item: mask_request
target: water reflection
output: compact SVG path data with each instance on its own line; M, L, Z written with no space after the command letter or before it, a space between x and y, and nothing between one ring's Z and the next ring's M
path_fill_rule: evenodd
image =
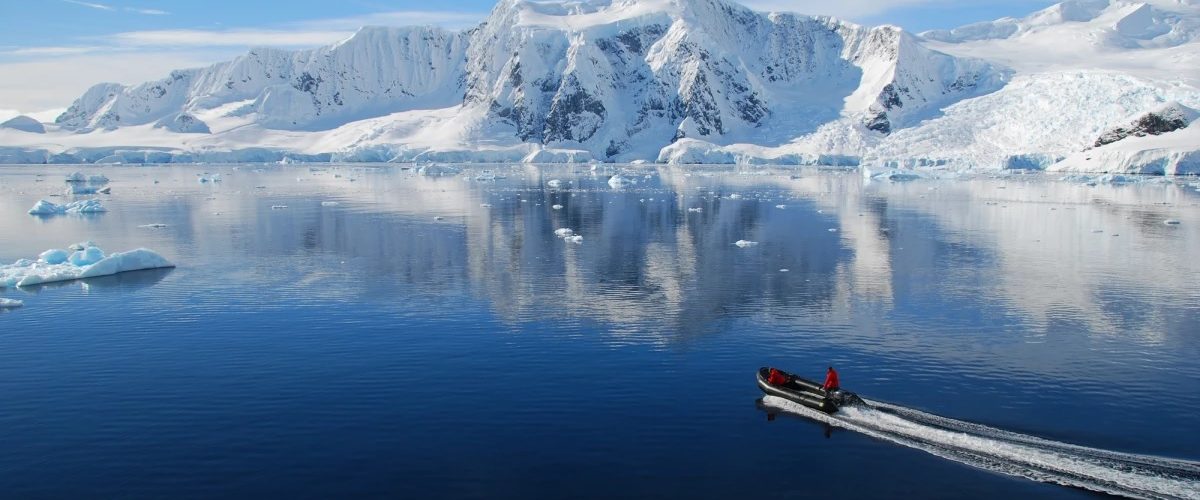
M514 327L547 318L599 322L646 342L669 342L727 328L727 322L760 317L841 330L839 341L891 349L921 340L900 335L881 342L879 334L906 325L880 317L935 320L950 328L976 325L981 316L1017 324L1032 343L1053 332L1066 320L1098 336L1132 336L1149 343L1176 342L1195 348L1198 340L1180 333L1200 330L1200 319L1189 313L1200 298L1200 268L1188 256L1200 249L1200 213L1195 192L1175 185L1094 186L1023 176L900 183L866 182L854 171L686 168L662 167L629 170L637 185L615 190L606 182L614 167L491 167L498 179L480 183L468 168L461 177L428 177L399 168L211 167L225 182L201 184L194 181L200 167L106 168L117 194L105 200L112 210L101 219L60 218L38 227L31 217L0 221L5 234L36 233L30 241L4 241L9 260L88 235L138 246L166 245L176 261L207 266L224 280L328 300L403 300L413 297L453 298L466 292ZM8 212L37 198L31 170L6 172L1 208ZM578 245L553 235L562 227L584 237ZM152 234L138 225L168 221L168 227ZM735 247L738 239L760 243L752 248Z

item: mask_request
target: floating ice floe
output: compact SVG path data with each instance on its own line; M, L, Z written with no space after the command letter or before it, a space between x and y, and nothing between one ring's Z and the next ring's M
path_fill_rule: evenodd
M0 309L7 309L18 308L23 306L23 301L12 299L0 298Z
M561 210L565 207L562 206L564 205L556 204L551 207L554 210Z
M68 195L82 195L97 194L101 188L95 185L75 183L70 183L64 191L64 193Z
M747 248L756 246L760 243L746 240L739 240L733 244L741 248Z
M276 210L280 210L290 208L286 205L273 205L272 204L271 209Z
M90 241L70 246L74 252L69 254L64 250L53 249L42 253L37 261L22 259L10 265L0 265L0 288L19 287L112 275L125 272L152 269L176 267L173 264L154 251L142 248L126 252L107 255Z
M627 187L636 184L636 180L629 178L624 177L619 174L616 174L609 178L608 183L613 189Z
M701 213L704 209L700 207L695 207L697 208L687 208L688 212L693 213Z
M558 237L562 238L566 238L570 237L574 235L574 230L567 228L562 228L556 230L554 234Z
M868 168L863 168L862 171L864 178L872 180L887 180L897 182L916 180L922 178L921 175L913 171L905 170L900 170L894 169L881 172L874 172Z
M87 182L87 176L81 172L77 171L70 174L66 177L65 182L71 183L76 182Z
M559 188L563 185L562 181L557 179L554 179L547 182L547 186L551 188Z
M330 207L334 206L338 206L340 203L336 201L325 201L320 204L323 206Z
M573 235L571 236L563 239L567 241L577 244L581 244L584 238L580 235Z
M31 215L39 215L46 216L50 215L103 213L108 211L100 201L92 199L93 200L82 200L63 205L56 204L46 200L41 200L32 208L27 212Z
M776 205L775 208L780 209L786 209L787 207L787 205L779 204L781 205Z
M734 200L741 199L742 197L742 195L735 193L730 195L729 194L729 199Z

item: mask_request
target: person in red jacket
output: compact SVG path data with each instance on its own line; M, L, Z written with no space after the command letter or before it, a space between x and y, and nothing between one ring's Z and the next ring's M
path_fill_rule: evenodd
M831 365L828 369L823 388L827 392L833 392L839 390L840 386L838 378L838 374L834 368Z
M767 381L769 385L780 386L786 385L788 381L788 377L778 370L772 367L769 372L769 376Z

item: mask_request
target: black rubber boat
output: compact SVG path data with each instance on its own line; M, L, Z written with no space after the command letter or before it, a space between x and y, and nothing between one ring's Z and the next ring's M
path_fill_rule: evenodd
M861 404L862 400L856 394L842 390L827 393L819 383L779 370L787 378L788 382L782 385L772 385L768 383L770 368L764 367L759 369L757 376L758 385L763 392L767 394L784 398L810 408L830 414L835 413L842 406L854 404Z

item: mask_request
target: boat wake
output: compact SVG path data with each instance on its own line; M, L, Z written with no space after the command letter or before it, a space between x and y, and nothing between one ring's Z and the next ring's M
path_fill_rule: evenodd
M796 414L894 443L922 450L937 456L991 471L1110 494L1139 498L1173 498L1200 499L1200 462L1110 451L1064 443L943 417L896 405L867 400L868 406L846 406L834 415L828 415L776 396L764 396L764 406Z

